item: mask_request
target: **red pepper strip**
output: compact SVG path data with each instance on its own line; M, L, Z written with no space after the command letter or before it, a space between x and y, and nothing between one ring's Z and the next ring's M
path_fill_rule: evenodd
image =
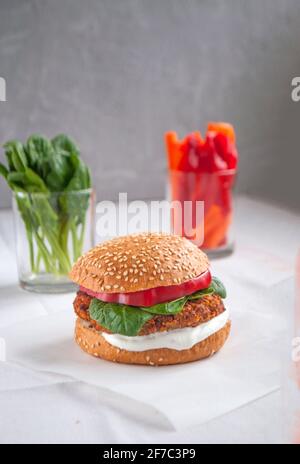
M204 234L205 238L201 248L206 249L217 248L222 244L226 244L228 229L231 222L231 213L224 214L219 206L213 205L205 216L204 221Z
M124 304L132 306L145 307L155 306L156 304L174 300L203 289L208 288L212 279L209 269L199 276L195 278L178 285L164 286L135 292L125 293L114 293L94 292L84 287L80 286L81 291L93 297L106 302L110 302Z
M165 140L169 169L171 170L175 170L177 169L181 159L182 155L180 148L180 141L178 140L177 133L175 132L167 132L165 135Z
M227 168L228 169L235 169L237 165L238 157L237 151L235 146L232 142L228 136L222 133L217 133L214 138L215 148L216 146L216 151L221 158L226 162Z
M221 133L229 137L229 138L235 145L235 132L233 127L231 124L223 122L209 122L207 128L207 132L208 132L212 131L217 133Z

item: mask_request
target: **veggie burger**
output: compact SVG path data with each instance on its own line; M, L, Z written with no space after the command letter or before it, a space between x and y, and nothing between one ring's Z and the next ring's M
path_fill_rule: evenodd
M76 262L70 274L71 279L80 286L73 304L77 318L75 332L75 340L83 350L94 356L120 363L155 365L166 365L190 362L210 356L218 351L223 345L228 337L231 325L228 312L223 303L226 293L224 286L219 279L211 276L208 259L205 254L187 239L172 235L153 233L142 233L116 238L102 243L89 251Z

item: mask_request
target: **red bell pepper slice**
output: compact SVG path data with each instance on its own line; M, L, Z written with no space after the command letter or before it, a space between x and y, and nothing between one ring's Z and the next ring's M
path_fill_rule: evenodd
M116 293L94 292L84 287L80 286L80 290L89 295L100 300L107 302L117 303L140 307L149 307L161 303L177 299L203 289L208 288L212 279L209 269L203 273L195 278L178 285L164 286L154 288L135 292L125 293Z
M221 133L225 135L230 139L233 144L235 144L235 132L233 127L231 124L223 122L209 122L207 128L207 132L212 132Z

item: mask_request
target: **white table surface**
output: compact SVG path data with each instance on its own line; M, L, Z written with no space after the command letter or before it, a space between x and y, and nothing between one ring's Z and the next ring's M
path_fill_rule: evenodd
M277 443L283 441L283 431L286 425L283 421L282 394L279 388L263 398L259 398L205 424L178 432L173 430L161 417L140 417L138 411L116 406L113 401L104 400L98 388L83 382L52 373L36 372L26 366L0 361L0 443ZM241 302L255 300L258 287L271 294L276 291L277 299L284 302L283 310L287 317L293 301L293 279L296 255L299 249L300 216L295 213L246 198L239 198L236 213L236 252L230 257L212 262L216 275L234 274L237 265L243 267L244 273L236 273L236 288L240 288ZM26 293L18 287L14 250L12 212L4 210L0 212L0 329L27 320L34 320L43 314L55 312L57 307L70 306L74 295L51 296ZM247 296L242 293L247 285Z

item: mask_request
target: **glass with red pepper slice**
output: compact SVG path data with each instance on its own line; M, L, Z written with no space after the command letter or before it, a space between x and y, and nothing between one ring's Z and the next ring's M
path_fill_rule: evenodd
M184 236L194 242L208 253L210 257L230 253L233 249L233 243L231 233L231 228L233 217L233 205L232 192L237 170L238 155L235 142L235 135L232 125L225 123L209 123L205 139L202 138L200 132L195 132L186 136L183 140L179 140L176 133L170 132L166 134L166 143L169 171L169 200L178 202L181 206L181 216L173 214L171 219L173 232ZM199 220L197 214L197 202L204 202L204 216ZM191 207L186 209L184 205L187 201L191 202ZM199 244L199 237L203 240Z

